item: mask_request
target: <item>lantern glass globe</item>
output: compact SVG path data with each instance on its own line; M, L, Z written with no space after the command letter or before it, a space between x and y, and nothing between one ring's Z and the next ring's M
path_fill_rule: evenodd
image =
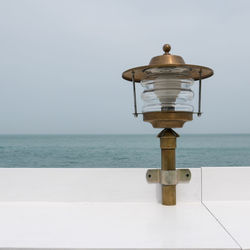
M194 108L193 109L192 101L194 97L194 94L191 88L195 80L185 77L185 72L175 67L175 70L171 72L167 72L162 69L158 72L154 69L150 69L147 73L147 77L141 81L141 85L143 86L144 90L142 94L143 106L142 112L170 111L178 111L193 112Z

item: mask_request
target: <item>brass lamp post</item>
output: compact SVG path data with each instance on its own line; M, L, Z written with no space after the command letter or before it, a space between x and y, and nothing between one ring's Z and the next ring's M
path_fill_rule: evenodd
M192 105L193 95L191 88L195 80L199 80L199 91L198 110L197 115L201 116L201 80L213 76L213 70L207 67L195 65L186 64L181 56L174 55L170 54L171 47L168 43L163 46L164 54L152 58L149 65L132 68L123 72L122 76L125 80L132 81L133 85L134 101L134 114L136 118L138 114L143 114L143 120L152 124L153 128L165 128L159 133L161 152L161 169L148 170L146 176L148 183L158 183L162 184L162 205L176 205L176 185L180 182L189 182L191 178L191 172L187 169L180 169L176 170L175 161L176 138L180 136L171 128L179 128L183 127L184 123L193 119L194 110ZM136 90L135 83L140 82L144 89L142 94L143 106L142 113L137 113L136 96Z

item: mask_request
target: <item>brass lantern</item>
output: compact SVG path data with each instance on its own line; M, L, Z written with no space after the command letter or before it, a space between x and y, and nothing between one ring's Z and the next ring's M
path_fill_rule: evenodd
M150 182L158 182L162 184L162 203L165 205L175 205L176 201L175 194L175 187L178 182L182 182L189 181L192 173L188 170L175 170L175 151L176 139L179 135L171 129L183 127L184 123L193 119L194 109L192 102L194 95L191 87L195 81L199 80L199 87L198 116L201 116L201 80L213 76L213 70L207 67L195 65L186 64L181 56L170 54L171 47L168 43L163 46L164 54L152 58L149 65L132 68L123 72L122 76L125 80L132 81L134 94L134 106L135 110L134 114L137 118L138 115L136 103L136 92L135 83L140 82L144 90L142 94L143 106L142 110L143 120L151 123L154 128L165 128L158 136L161 140L162 160L162 170L149 170L147 173L147 180Z

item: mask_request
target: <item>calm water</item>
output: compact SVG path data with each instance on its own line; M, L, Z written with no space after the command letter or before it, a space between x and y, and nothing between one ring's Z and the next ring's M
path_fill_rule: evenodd
M105 167L127 168L140 167L151 168L160 167L160 156L159 139L154 135L0 135L0 167L32 167L36 168L49 167L64 167L75 168L86 167L90 168ZM177 167L225 166L250 166L250 135L183 135L178 139L177 158Z

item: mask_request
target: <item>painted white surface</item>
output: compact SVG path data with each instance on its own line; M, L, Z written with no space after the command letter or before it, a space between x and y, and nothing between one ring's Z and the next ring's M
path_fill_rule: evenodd
M226 229L236 240L238 242L242 249L250 249L250 167L228 167L218 168L202 168L202 194L203 202L211 212Z
M235 238L242 249L250 249L250 201L225 201L221 202L215 201L216 202L210 201L204 203L213 214L223 225L230 234Z
M52 168L48 169L16 168L0 168L0 201L36 201L69 202L81 202L85 201L90 202L161 202L161 188L159 184L148 184L146 180L146 173L147 169L126 169L110 168L90 169L84 168L78 169ZM192 178L190 183L186 184L179 184L177 187L177 196L179 201L200 201L201 190L200 181L200 169L192 169Z
M202 199L206 201L238 201L243 200L250 201L250 167L202 167Z
M3 248L63 248L102 249L217 249L239 249L231 238L210 214L202 204L198 202L181 202L175 207L168 207L155 203L120 203L116 202L88 203L81 203L11 202L7 203L3 202L0 205L0 246Z
M191 169L192 177L190 184L177 184L177 206L169 207L160 205L160 185L146 183L146 169L26 169L0 169L0 248L13 248L76 249L186 249L240 249L240 245L245 249L250 249L250 229L250 188L249 184L250 168L244 167L238 168L211 168Z

